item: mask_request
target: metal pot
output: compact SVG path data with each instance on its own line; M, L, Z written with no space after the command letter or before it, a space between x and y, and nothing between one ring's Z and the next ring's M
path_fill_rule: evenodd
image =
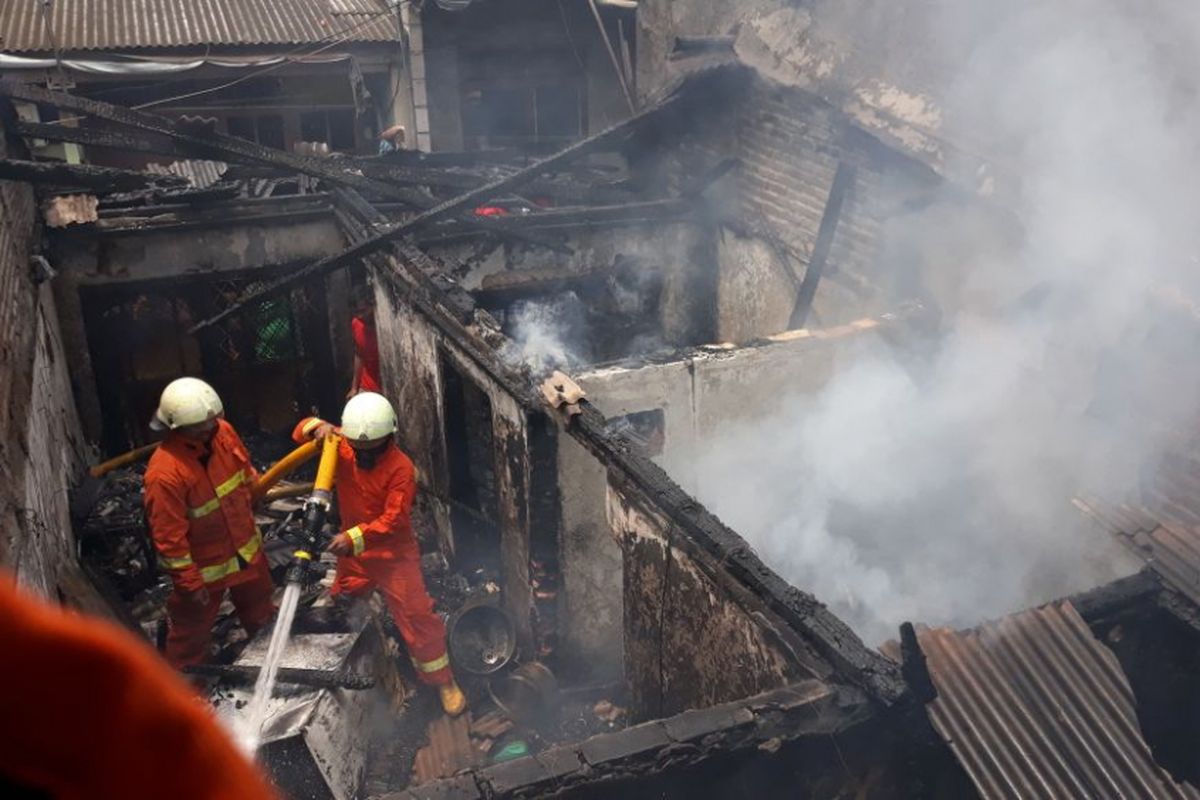
M507 675L490 680L488 688L492 699L503 713L519 725L535 726L549 722L557 711L559 704L558 684L553 672L541 662L532 661L522 664Z
M493 602L480 600L465 605L452 615L448 627L448 642L454 668L476 675L490 675L504 668L513 658L516 643L515 626L508 614Z

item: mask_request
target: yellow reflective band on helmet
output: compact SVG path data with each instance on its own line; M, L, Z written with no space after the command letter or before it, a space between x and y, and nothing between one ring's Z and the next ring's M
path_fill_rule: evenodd
M356 556L361 554L365 550L365 545L363 533L360 527L356 526L346 531L353 544L353 554Z
M449 661L448 654L444 654L438 658L428 662L422 662L412 659L413 666L420 671L426 673L434 672L449 666Z
M195 564L190 554L182 557L173 558L160 555L158 560L160 565L165 569L172 570L184 569Z
M245 479L245 470L240 470L215 488L216 497L197 507L189 509L188 516L193 519L201 518L218 510L220 506L220 500L242 485Z
M312 555L306 551L298 550L293 553L293 557L304 560L312 560Z
M234 574L241 570L242 564L251 562L261 549L262 545L261 534L257 532L254 536L238 549L238 555L216 565L204 566L200 568L201 575L205 583L212 583Z

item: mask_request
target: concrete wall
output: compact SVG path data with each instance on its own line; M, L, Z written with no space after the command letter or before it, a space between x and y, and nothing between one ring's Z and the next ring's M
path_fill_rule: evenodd
M30 257L34 242L35 210L32 192L27 185L0 181L0 476L0 564L15 573L21 583L47 597L68 600L96 611L103 607L76 564L69 508L69 493L80 476L87 455L70 388L67 362L51 287L31 280Z
M633 488L610 486L606 495L611 531L621 545L623 568L625 682L633 721L661 718L692 708L702 708L776 688L800 677L812 677L803 673L763 619L713 578L714 564L697 552L682 548L674 522L656 511L654 503Z
M414 307L388 267L374 270L376 293L376 319L385 392L401 410L399 442L420 470L421 486L432 508L442 546L453 554L454 540L449 511L450 483L443 390L442 355L449 360L456 373L487 396L492 409L493 440L492 465L497 481L500 564L505 606L516 622L520 644L528 654L533 641L532 614L533 602L529 576L529 476L527 424L524 410L504 388L486 374L453 342L446 338Z
M160 232L144 231L99 235L77 232L69 228L50 233L48 257L60 274L54 283L76 403L88 438L101 440L103 425L80 288L99 285L244 272L263 267L314 261L344 248L345 240L330 211L329 217L247 225L228 224ZM349 386L352 353L349 337L349 299L345 274L340 272L326 278L326 295L338 384ZM297 202L312 207L313 198L281 198L264 201L250 201L257 206L283 208Z
M811 258L839 163L854 167L807 324L814 327L839 325L886 308L895 283L893 263L881 256L887 246L885 222L909 201L931 195L939 181L928 168L887 147L858 128L848 116L808 92L752 77L738 95L726 98L722 114L706 120L666 147L664 168L670 183L679 183L713 166L719 159L737 157L739 166L706 194L729 224L720 228L713 245L718 266L716 341L741 343L787 330L799 288Z
M549 270L578 274L607 269L622 259L636 260L646 272L658 272L663 280L658 311L658 321L663 342L675 346L689 346L712 341L716 335L717 267L714 228L703 224L666 221L646 224L605 226L571 231L567 240L574 254L566 255L541 247L512 242L481 246L476 243L446 245L430 248L431 254L450 263L463 265L457 276L465 289L477 290L487 276L508 271ZM548 229L537 234L553 238L560 234Z
M96 237L75 235L69 229L54 236L55 262L81 283L148 280L181 275L243 270L317 259L344 248L344 238L331 215L325 219L250 225L227 224L213 227L163 232L144 232Z
M683 489L694 495L709 496L720 487L707 486L694 468L693 455L705 437L759 416L784 394L819 392L831 376L839 352L880 327L877 320L866 320L831 330L789 332L759 345L741 348L709 348L691 352L679 360L631 367L610 367L577 374L574 379L588 392L588 399L608 418L658 409L663 411L665 434L663 452L653 458ZM597 665L599 671L614 669L610 655L628 633L621 628L623 596L618 590L632 579L622 575L620 544L608 535L605 500L607 472L587 451L567 437L560 437L559 464L562 485L572 487L562 502L564 593L562 619L563 638L570 654Z

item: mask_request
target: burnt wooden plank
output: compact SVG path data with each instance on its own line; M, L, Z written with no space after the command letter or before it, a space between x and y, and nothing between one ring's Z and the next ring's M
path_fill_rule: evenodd
M83 188L98 192L114 192L148 188L159 188L184 187L189 184L185 178L91 165L76 165L63 162L39 162L10 159L0 159L0 179L71 188Z
M852 185L856 172L855 167L845 162L839 162L831 186L826 205L819 227L811 258L799 289L789 323L789 329L803 328L812 305L818 285L828 259L848 189Z
M16 133L25 137L80 144L87 146L118 150L125 152L139 152L171 156L184 159L196 156L196 151L165 136L149 134L137 130L90 127L73 127L60 124L19 121L15 125Z
M178 126L162 117L100 101L45 89L9 79L0 80L0 96L53 106L59 109L87 115L101 120L168 137L178 145L187 147L202 156L262 163L322 178L338 184L406 201L419 201L410 191L365 177L351 165L341 166L336 159L322 159L302 156L270 148L245 140L212 132L200 132Z
M603 227L631 223L641 224L683 218L696 208L696 203L678 199L666 199L606 206L572 207L523 214L491 217L470 221L453 220L437 225L418 235L417 240L421 245L447 242L464 237L519 230L539 229Z

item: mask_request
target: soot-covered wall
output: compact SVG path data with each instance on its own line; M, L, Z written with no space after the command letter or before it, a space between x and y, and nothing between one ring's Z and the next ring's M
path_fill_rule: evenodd
M634 487L609 485L608 497L609 523L622 548L623 564L625 683L630 693L631 712L636 720L652 719L756 694L811 675L800 667L777 636L752 597L735 598L730 586L719 583L713 578L722 568L683 546L683 533L656 509L652 501Z
M68 495L81 472L85 457L85 444L75 409L53 293L49 284L34 282L30 259L35 235L35 209L33 193L28 185L0 180L0 475L0 565L15 573L22 584L50 598L67 599L95 610L102 607L76 565ZM5 154L2 134L0 130L0 156Z

